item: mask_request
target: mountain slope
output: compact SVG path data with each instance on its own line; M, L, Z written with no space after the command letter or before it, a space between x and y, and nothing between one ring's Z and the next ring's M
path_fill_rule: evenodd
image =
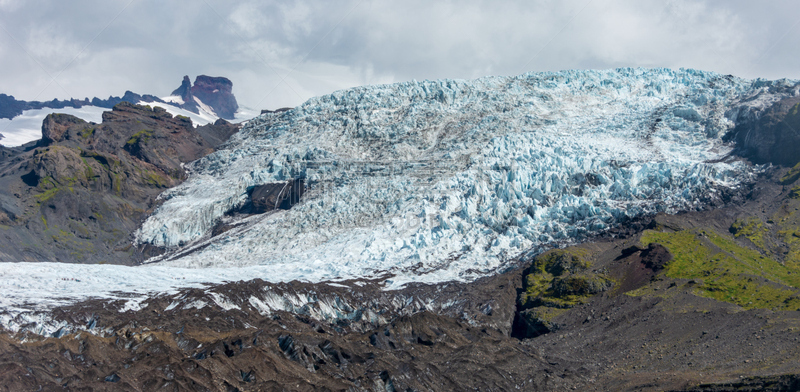
M186 175L181 165L207 154L239 128L222 120L217 124L194 128L189 118L174 117L162 109L133 105L125 102L104 113L102 124L89 123L71 115L53 114L47 116L42 126L42 139L36 144L10 149L2 148L3 155L0 159L0 218L3 230L0 240L0 261L40 261L130 263L143 256L130 246L130 235L160 192L183 181Z

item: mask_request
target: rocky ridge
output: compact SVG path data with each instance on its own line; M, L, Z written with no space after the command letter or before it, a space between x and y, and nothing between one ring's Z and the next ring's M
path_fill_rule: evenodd
M134 104L145 103L156 103L167 104L186 109L194 113L199 113L200 108L193 97L197 97L203 104L208 106L218 117L229 120L233 119L238 107L235 97L232 92L232 83L229 79L222 77L212 77L204 75L198 75L195 80L195 86L191 85L189 78L185 76L182 85L171 94L175 96L179 96L183 99L183 103L167 102L156 96L148 94L141 95L127 90L121 97L115 96L109 96L106 100L96 97L92 98L61 100L56 99L49 101L30 101L18 100L13 96L0 93L0 118L12 119L27 110L48 108L59 109L67 107L80 108L84 106L93 106L110 109L122 102Z
M152 108L123 102L103 114L102 124L88 123L76 117L63 114L51 114L43 121L41 141L15 148L3 148L0 160L0 225L0 258L4 261L27 261L101 262L132 263L142 257L142 253L130 246L129 235L156 202L156 196L165 189L178 184L187 177L182 164L196 159L210 152L237 130L237 126L222 120L196 129L189 118L174 117L161 108Z

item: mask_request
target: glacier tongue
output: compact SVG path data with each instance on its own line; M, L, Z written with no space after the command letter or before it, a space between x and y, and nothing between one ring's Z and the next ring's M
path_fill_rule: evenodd
M729 119L731 108L776 82L752 81L692 70L642 69L524 74L517 77L491 77L470 81L442 80L354 88L312 99L291 111L254 118L220 150L189 165L190 179L160 196L166 200L136 233L136 241L172 249L157 265L188 268L257 266L258 277L271 281L301 279L312 281L392 273L394 286L413 281L468 280L495 270L525 250L555 242L569 242L602 231L627 218L663 211L671 212L701 207L701 200L721 188L731 188L751 179L760 168L724 159L732 149L720 139L735 124ZM302 176L308 188L301 202L289 210L265 214L243 228L209 238L212 227L230 211L246 201L248 187ZM185 253L186 245L202 241L203 246Z

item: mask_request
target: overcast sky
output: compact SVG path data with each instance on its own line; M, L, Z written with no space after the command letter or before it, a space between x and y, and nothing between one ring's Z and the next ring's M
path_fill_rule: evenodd
M295 106L313 96L358 85L441 78L473 78L489 75L515 75L530 71L628 67L690 67L745 77L800 78L800 3L793 1L506 1L298 1L136 0L108 1L74 0L68 1L0 0L0 91L28 101L118 95L126 90L164 96L179 86L183 75L193 78L199 74L229 77L239 104L255 109Z

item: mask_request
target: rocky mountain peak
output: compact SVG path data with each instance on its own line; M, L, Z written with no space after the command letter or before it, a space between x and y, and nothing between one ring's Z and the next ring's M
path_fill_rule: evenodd
M238 104L235 97L232 92L233 83L228 79L224 77L213 77L205 75L198 75L193 86L188 75L183 78L181 86L174 90L171 95L176 96L180 96L183 101L182 107L193 112L198 113L200 108L195 98L212 109L219 117L227 119L233 119L236 111L238 110Z
M183 79L181 86L174 90L170 95L183 97L186 102L186 98L191 97L191 83L190 79L187 74Z

